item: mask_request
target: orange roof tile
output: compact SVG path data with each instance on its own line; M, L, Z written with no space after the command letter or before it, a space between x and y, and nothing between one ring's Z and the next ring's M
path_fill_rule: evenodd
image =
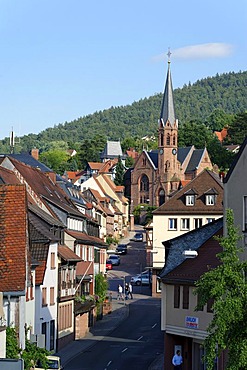
M26 261L29 257L28 250L28 240L27 201L26 187L22 184L14 185L4 185L0 185L0 216L0 257L0 291L4 292L13 291L25 291L27 271L26 270Z

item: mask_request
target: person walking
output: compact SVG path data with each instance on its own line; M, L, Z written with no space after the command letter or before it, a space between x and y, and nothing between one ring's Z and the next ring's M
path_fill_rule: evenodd
M127 300L128 299L129 291L129 285L127 282L125 285L125 299Z
M177 350L175 355L174 355L172 359L172 363L174 366L174 370L182 370L182 365L183 361L180 350Z
M118 291L117 300L124 300L123 295L123 288L119 283L118 287Z
M130 297L130 299L133 299L133 295L132 291L133 293L133 288L131 283L129 283L128 288L128 294Z

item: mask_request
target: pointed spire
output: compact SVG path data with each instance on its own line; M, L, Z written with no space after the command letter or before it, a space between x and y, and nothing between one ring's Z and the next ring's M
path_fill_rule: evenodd
M170 123L173 126L175 122L176 117L175 116L175 112L173 96L173 91L171 75L170 68L170 59L171 53L169 48L168 55L168 69L165 87L164 91L160 118L163 122L165 125L168 119Z

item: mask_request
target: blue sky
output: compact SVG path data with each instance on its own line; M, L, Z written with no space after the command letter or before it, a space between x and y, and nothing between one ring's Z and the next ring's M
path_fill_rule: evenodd
M121 2L110 0L0 0L0 139L6 137L13 128L17 136L39 132L60 123L115 106L126 105L163 91L167 68L167 53L169 46L171 51L171 69L174 89L206 77L232 71L237 72L246 70L247 42L247 0L202 1L194 0L175 0L171 1L159 0L126 0Z

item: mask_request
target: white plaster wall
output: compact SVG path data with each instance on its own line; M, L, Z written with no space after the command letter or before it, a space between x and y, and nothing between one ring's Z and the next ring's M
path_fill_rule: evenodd
M35 330L35 271L36 270L32 271L33 277L33 285L34 283L33 290L33 299L28 301L26 301L26 316L25 321L29 329L28 334L29 340L30 338L30 334L34 334Z
M223 216L219 215L207 214L206 216L201 214L191 216L190 214L176 215L154 215L153 220L153 267L157 267L160 268L164 266L165 260L165 249L162 242L172 239L194 229L194 218L202 218L202 225L208 224L207 219L210 218L217 219ZM190 219L190 230L185 230L181 229L181 219L185 218ZM177 218L177 230L169 230L169 218Z
M197 303L197 297L193 293L193 287L190 287L189 300L189 309L182 309L182 285L180 288L180 308L174 308L174 285L167 285L162 284L162 316L161 321L162 325L161 328L169 333L192 337L192 338L203 339L207 336L206 330L213 317L211 313L206 312L206 305L203 311L194 312L194 309ZM185 324L185 320L186 316L190 316L198 318L199 322L198 329L193 329L187 328ZM164 294L167 294L165 299Z
M0 358L6 358L6 330L2 330L1 332L0 330Z
M35 319L35 334L42 334L42 323L47 322L47 348L49 351L50 321L55 319L55 344L56 342L57 315L57 306L58 284L58 264L57 253L58 247L57 243L50 244L49 250L46 269L43 284L36 287L36 293L35 291L36 296L35 313L36 314ZM43 286L47 288L47 306L42 307L42 290ZM55 304L50 306L50 287L54 287L54 298ZM51 253L55 253L56 268L51 270Z

